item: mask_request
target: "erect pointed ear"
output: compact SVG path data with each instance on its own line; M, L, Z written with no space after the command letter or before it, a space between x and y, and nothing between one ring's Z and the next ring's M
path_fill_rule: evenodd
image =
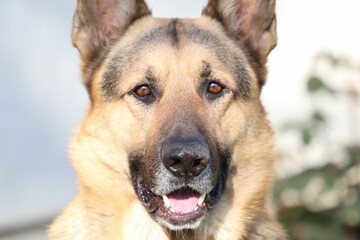
M230 35L239 40L244 41L250 53L255 59L261 67L265 65L266 61L268 55L275 46L277 42L276 27L275 0L209 0L208 4L203 11L203 14L218 19L224 26Z
M73 20L72 41L74 46L79 50L83 64L83 71L86 72L86 69L89 64L121 35L132 22L142 17L151 13L144 0L77 0L77 8Z

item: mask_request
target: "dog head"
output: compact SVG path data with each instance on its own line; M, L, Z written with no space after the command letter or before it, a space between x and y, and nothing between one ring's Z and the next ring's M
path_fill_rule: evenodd
M83 78L91 100L88 115L72 145L72 156L81 184L92 190L101 200L117 207L131 209L131 205L140 203L156 221L172 230L195 229L206 221L210 226L215 211L227 211L235 205L240 209L239 218L250 209L263 205L267 190L271 183L272 134L259 98L261 89L266 77L266 58L276 44L274 0L210 0L200 19L154 19L143 0L78 0L78 7L74 17L73 40L81 55Z

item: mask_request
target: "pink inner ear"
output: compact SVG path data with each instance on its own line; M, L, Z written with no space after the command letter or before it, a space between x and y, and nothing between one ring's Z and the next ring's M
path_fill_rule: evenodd
M242 2L241 7L237 10L235 15L236 17L237 24L235 25L240 29L237 29L237 31L240 36L237 37L242 37L247 39L249 38L253 38L256 30L257 30L255 25L253 29L251 24L254 19L254 17L256 14L257 3L258 1L251 0L247 0Z
M104 1L98 1L96 8L94 5L94 17L97 16L96 23L94 30L96 30L92 34L90 40L94 45L98 47L102 47L106 45L108 41L115 38L116 27L118 27L116 22L117 18L116 14L118 13L116 2L110 0L104 3Z

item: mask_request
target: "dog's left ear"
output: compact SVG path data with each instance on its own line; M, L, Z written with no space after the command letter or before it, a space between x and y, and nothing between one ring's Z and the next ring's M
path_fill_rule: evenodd
M236 39L244 42L251 56L253 56L262 69L264 74L266 73L264 65L266 65L267 57L271 51L276 45L277 41L276 26L275 4L275 0L209 0L208 4L203 11L203 14L217 19L222 23L229 34Z
M79 50L82 61L83 74L84 72L86 74L88 66L114 43L126 30L131 23L144 16L152 14L151 13L144 0L77 0L77 8L73 20L72 41L74 46Z

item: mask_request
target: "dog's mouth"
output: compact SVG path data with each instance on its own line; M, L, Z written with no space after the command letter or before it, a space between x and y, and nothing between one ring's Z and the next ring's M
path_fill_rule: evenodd
M139 180L137 184L137 193L142 204L153 217L159 222L172 230L191 229L197 228L204 218L209 209L213 207L219 200L224 188L224 183L221 178L220 178L210 193L201 193L187 186L182 187L176 190L161 196L157 195L148 188L145 183Z

